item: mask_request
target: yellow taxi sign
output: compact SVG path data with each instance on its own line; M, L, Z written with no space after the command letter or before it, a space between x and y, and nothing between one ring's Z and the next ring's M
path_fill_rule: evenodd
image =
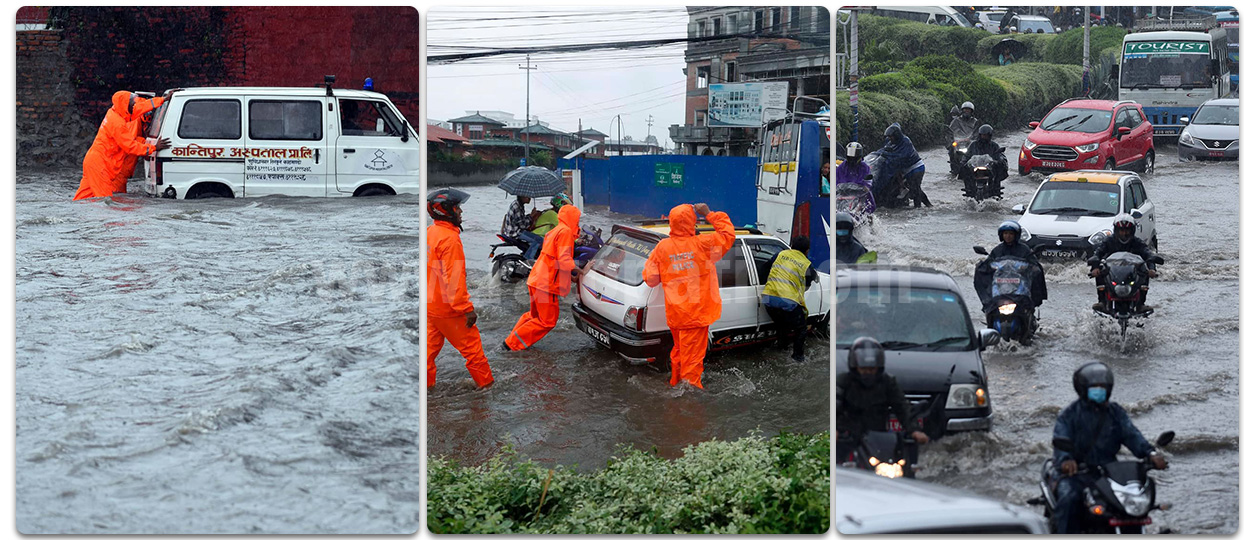
M1052 174L1047 181L1054 182L1100 183L1111 184L1116 184L1124 177L1132 173L1113 171L1074 171Z

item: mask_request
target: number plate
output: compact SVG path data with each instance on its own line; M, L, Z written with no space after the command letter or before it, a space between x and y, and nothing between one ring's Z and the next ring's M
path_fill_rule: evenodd
M1209 151L1209 157L1224 157L1224 152L1218 151Z
M1054 258L1079 258L1079 253L1075 251L1067 250L1046 250L1042 252L1043 256Z
M610 345L610 338L608 334L586 323L584 325L584 329L587 334L607 346Z
M1040 166L1045 167L1065 168L1067 167L1065 162L1051 161L1042 161Z
M901 431L901 427L897 417L891 416L887 423L887 430L891 432L896 432ZM924 418L916 418L917 429L923 430L923 426Z

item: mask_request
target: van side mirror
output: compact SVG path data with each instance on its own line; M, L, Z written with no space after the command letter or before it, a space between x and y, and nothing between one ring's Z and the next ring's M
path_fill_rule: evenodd
M411 129L409 122L403 120L402 142L408 142Z
M980 347L982 351L987 347L996 345L1001 341L1001 337L1000 333L992 329L983 329L977 332L981 343Z
M1143 217L1143 213L1141 212L1137 209L1133 209L1131 212L1131 216L1135 219L1140 219Z
M1181 116L1179 119L1180 123L1184 125L1188 125L1190 122L1190 118L1187 116Z
M1023 214L1026 209L1026 205L1022 204L1018 204L1011 208L1014 214Z

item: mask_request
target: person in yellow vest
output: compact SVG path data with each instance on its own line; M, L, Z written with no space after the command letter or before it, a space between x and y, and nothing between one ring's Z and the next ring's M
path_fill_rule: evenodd
M803 362L807 329L807 311L805 301L805 292L812 282L818 279L816 272L807 256L810 246L809 238L801 236L792 239L791 248L780 252L772 262L765 287L762 293L762 302L766 311L776 324L780 333L778 345L781 349L785 347L787 329L794 329L793 350L792 358L797 362Z

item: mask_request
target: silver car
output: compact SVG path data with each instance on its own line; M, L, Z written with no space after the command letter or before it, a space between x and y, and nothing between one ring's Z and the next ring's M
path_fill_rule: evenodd
M1201 105L1190 119L1186 117L1180 119L1185 125L1179 139L1178 152L1181 161L1196 160L1238 160L1240 131L1239 124L1239 98L1221 98L1207 101Z
M942 534L953 535L976 534L1004 535L1009 534L1049 534L1048 525L1045 519L1029 509L960 490L911 479L890 479L856 469L838 467L835 471L835 500L834 505L836 528L840 534Z

